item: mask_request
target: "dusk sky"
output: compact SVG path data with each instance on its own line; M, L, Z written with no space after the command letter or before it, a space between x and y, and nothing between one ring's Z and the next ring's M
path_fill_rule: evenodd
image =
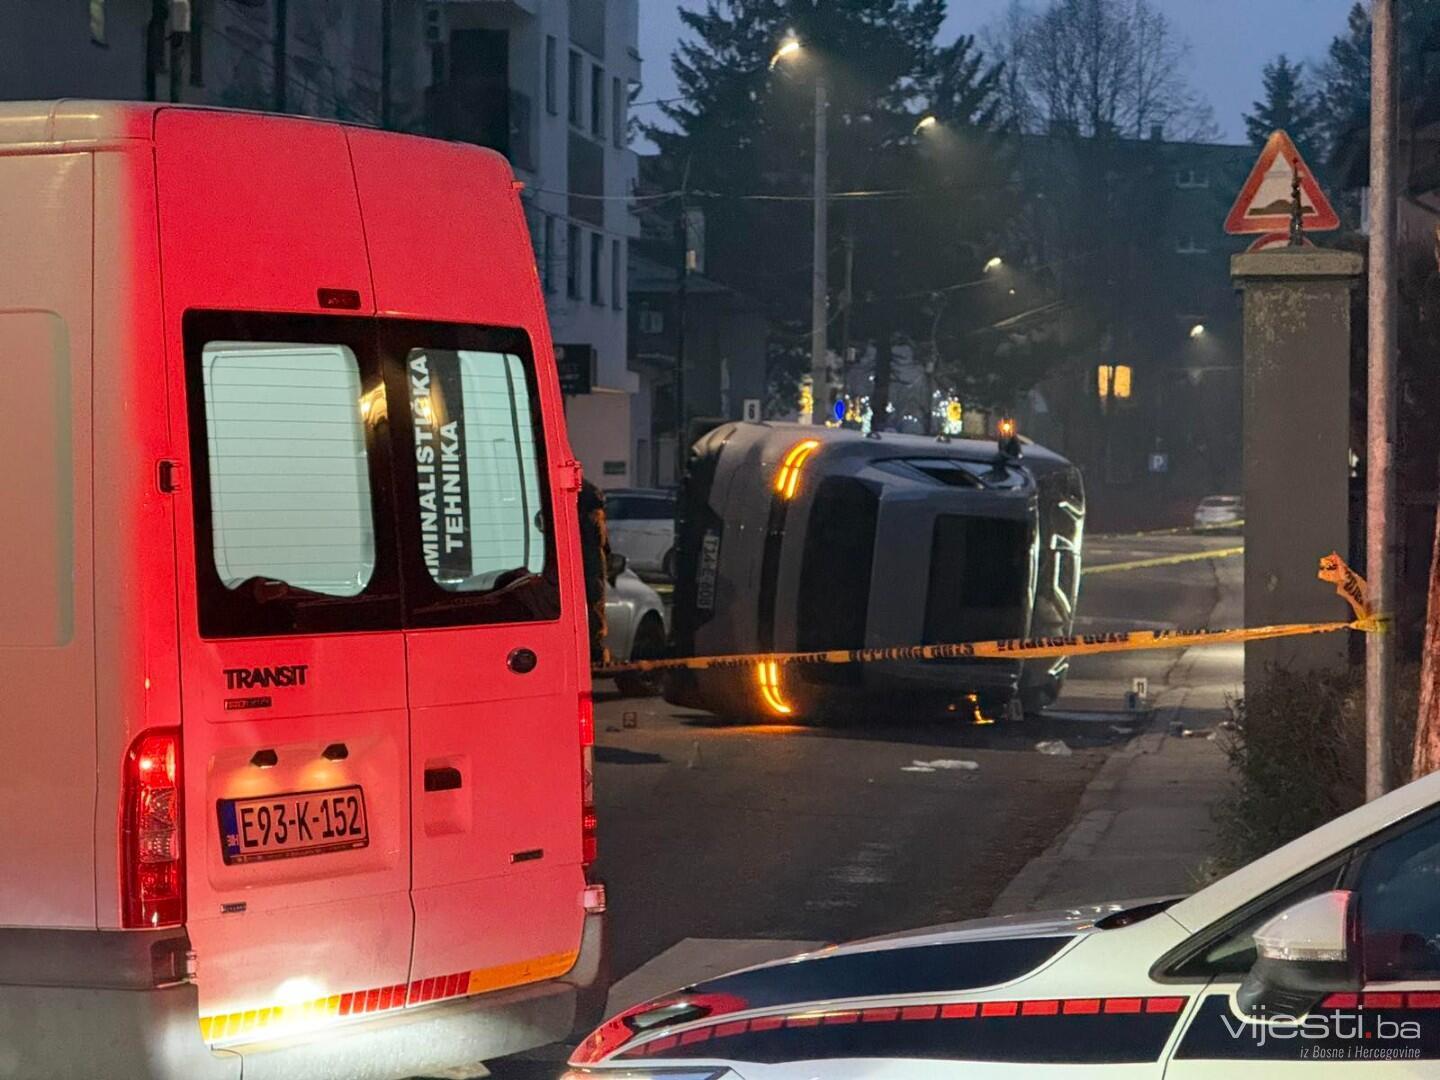
M1226 141L1244 141L1243 114L1260 94L1262 65L1281 50L1302 61L1322 61L1330 40L1344 28L1346 15L1355 0L1155 0L1190 46L1187 75L1213 108ZM641 100L671 97L677 92L668 61L683 28L676 7L678 0L640 0L640 39L644 84ZM951 0L945 41L961 33L979 33L1006 8L1011 0ZM641 114L647 121L655 117L654 109L642 109Z

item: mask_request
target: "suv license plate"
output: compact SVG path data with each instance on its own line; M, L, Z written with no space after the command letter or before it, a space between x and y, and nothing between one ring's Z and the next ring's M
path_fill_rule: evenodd
M343 788L218 801L220 832L224 863L233 864L305 856L340 850L363 848L368 844L368 826L362 788L358 785Z

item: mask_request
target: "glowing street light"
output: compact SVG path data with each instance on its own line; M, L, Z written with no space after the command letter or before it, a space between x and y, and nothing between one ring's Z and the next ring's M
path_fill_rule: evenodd
M772 70L783 60L800 52L803 47L799 39L791 32L781 43L770 60L769 67Z
M1002 258L998 255L990 258L984 265L984 272L989 273L999 269L1004 265Z
M1204 325L1200 323L1195 323L1188 332L1191 339L1197 339L1201 337L1206 333L1206 329Z
M937 118L933 115L925 115L916 123L913 133L918 135L923 131L933 128L938 124Z

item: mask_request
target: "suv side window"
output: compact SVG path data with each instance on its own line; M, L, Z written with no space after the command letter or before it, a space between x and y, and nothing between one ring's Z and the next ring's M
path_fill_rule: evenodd
M1435 816L1382 842L1366 856L1356 887L1365 977L1367 981L1432 980L1440 978L1440 816Z

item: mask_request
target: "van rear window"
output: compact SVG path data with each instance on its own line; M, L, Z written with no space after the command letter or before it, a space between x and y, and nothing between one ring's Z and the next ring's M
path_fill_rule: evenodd
M490 590L507 574L539 574L545 567L545 537L527 373L519 356L468 350L413 348L406 358L419 498L418 511L423 559L431 579L446 591L467 592Z
M349 316L297 316L231 312L190 312L184 317L200 634L210 638L471 625L556 619L560 603L539 397L528 337L520 330Z
M375 569L375 538L364 429L365 407L355 352L340 344L219 341L204 345L201 368L207 421L207 446L214 563L221 582L232 591L252 579L268 579L324 596L351 597L363 592Z

